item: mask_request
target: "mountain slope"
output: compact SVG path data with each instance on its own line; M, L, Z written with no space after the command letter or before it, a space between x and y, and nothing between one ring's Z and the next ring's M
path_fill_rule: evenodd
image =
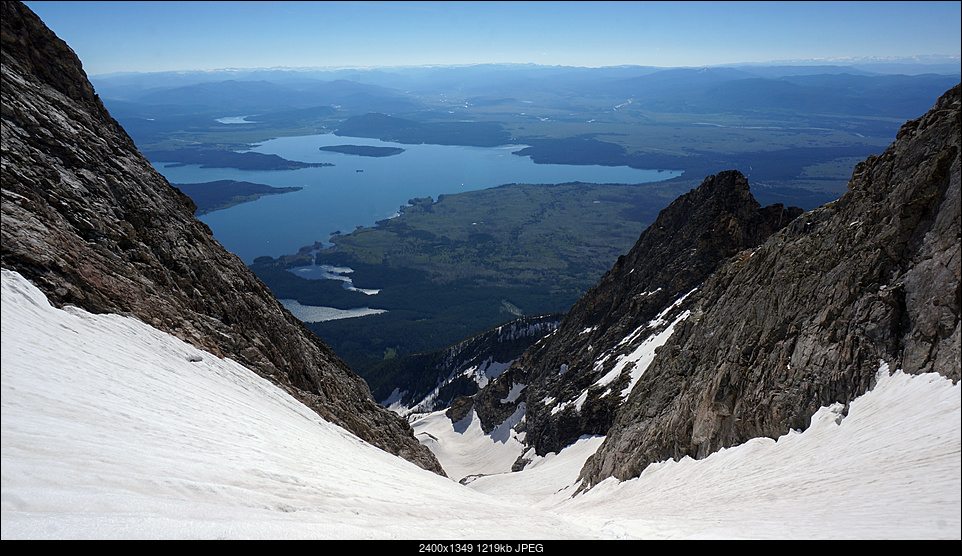
M241 261L215 241L209 229L193 217L194 204L158 174L104 108L85 75L77 56L21 3L2 2L2 266L19 272L39 287L56 306L72 304L93 312L129 315L222 357L230 357L277 383L328 420L342 426L375 445L442 474L434 456L414 439L408 424L376 403L364 382L351 372L324 343L288 312Z
M751 200L744 177L730 172L708 178L700 188L674 202L603 279L574 306L556 331L545 338L475 396L474 408L486 433L510 420L527 447L514 468L523 467L533 456L557 452L587 434L607 436L596 454L587 460L581 477L585 489L611 477L623 480L637 477L650 463L687 457L699 458L758 437L774 438L806 427L817 408L847 403L872 388L880 361L910 373L936 372L958 382L960 361L959 86L945 93L928 115L906 123L892 147L856 166L848 193L839 200L801 216L778 207L761 209Z
M324 420L276 386L230 359L221 359L129 317L107 314L94 315L74 307L54 309L34 286L14 272L2 271L2 439L2 538L117 539L311 538L315 539L478 538L599 538L598 534L556 516L480 494L373 447Z
M656 355L620 410L603 445L587 462L581 476L586 487L612 476L622 479L638 476L649 463L688 456L698 458L757 437L777 438L792 429L803 430L818 408L837 403L845 405L874 386L880 361L911 374L935 371L957 383L960 371L960 113L960 89L958 85L942 96L928 114L904 124L895 142L881 155L870 157L855 168L848 192L836 201L804 215L756 249L728 262L698 289L691 315Z
M571 308L557 331L528 350L518 362L477 395L476 407L486 430L493 429L525 402L526 443L541 455L561 449L586 434L605 434L632 381L633 365L626 364L625 358L642 347L649 332L660 332L688 308L675 302L705 280L723 260L757 244L801 214L801 209L774 205L763 208L752 198L746 177L734 170L707 177L699 187L671 203L642 234L628 254L620 257L610 271ZM509 391L525 384L522 395L505 403ZM622 341L636 331L631 341Z
M397 362L389 361L390 376L380 379L377 386L372 385L372 392L382 404L403 415L414 413L426 413L450 407L455 400L465 398L464 402L470 403L469 398L523 354L530 345L557 327L561 314L522 317L465 339L447 348L401 356Z

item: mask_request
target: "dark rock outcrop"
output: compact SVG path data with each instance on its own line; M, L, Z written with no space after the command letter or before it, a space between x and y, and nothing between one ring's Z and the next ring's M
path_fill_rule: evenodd
M324 343L288 312L241 261L215 241L209 229L192 216L196 206L155 171L99 100L74 52L21 3L2 2L2 267L17 271L43 290L54 306L73 304L95 313L115 313L134 317L221 357L231 357L287 390L322 416L372 444L433 471L443 473L435 457L415 439L408 423L376 403L365 383L351 372Z
M403 356L388 362L392 371L391 376L372 388L375 398L402 414L431 412L447 408L455 399L473 396L525 352L527 348L557 327L561 319L561 314L547 314L521 317L458 342L446 348Z
M805 214L752 251L728 261L699 288L691 318L686 319L654 359L621 408L602 446L586 463L580 478L585 489L608 477L636 478L649 463L687 456L698 458L758 436L776 438L792 430L805 430L817 409L836 403L847 404L873 386L882 364L909 373L937 372L957 382L960 372L960 87L948 91L926 115L903 125L894 143L882 155L872 156L855 167L848 190L839 200Z
M688 305L674 303L703 282L722 262L749 247L756 246L802 213L802 209L774 205L763 208L752 198L746 178L735 170L708 177L698 188L677 199L661 212L655 222L645 230L629 253L619 258L611 270L573 306L557 330L527 351L522 358L476 396L475 407L487 432L513 413L519 404L526 403L524 423L526 442L540 455L560 450L586 434L606 434L623 399L620 392L630 385L632 366L619 366L619 357L635 351L647 335L664 329ZM523 387L523 396L507 398L509 391ZM622 341L636 331L635 341Z

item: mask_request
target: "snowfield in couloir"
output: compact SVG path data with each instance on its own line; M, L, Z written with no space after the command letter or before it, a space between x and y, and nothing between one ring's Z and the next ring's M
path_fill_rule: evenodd
M456 425L439 413L422 416L414 425L421 440L429 438L451 478L443 478L375 448L323 420L275 386L232 361L219 359L130 318L51 308L42 294L15 272L2 271L2 538L314 538L331 539L796 538L960 538L962 477L960 470L960 386L936 375L910 376L881 367L878 387L852 403L844 419L837 408L825 408L816 415L809 430L775 439L757 439L698 461L688 459L651 465L639 478L619 483L610 479L573 498L580 467L603 439L587 437L559 453L536 459L519 473L506 472L523 447L513 434L483 435L472 414ZM465 475L477 475L463 485L456 482Z

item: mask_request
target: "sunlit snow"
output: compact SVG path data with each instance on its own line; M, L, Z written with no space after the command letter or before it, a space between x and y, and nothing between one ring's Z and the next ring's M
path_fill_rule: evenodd
M876 389L852 403L844 420L834 409L822 409L808 430L775 440L761 439L696 460L651 465L640 478L620 483L610 480L572 498L582 465L604 439L586 438L557 454L534 458L523 472L506 472L524 447L509 426L485 436L473 414L454 424L441 413L422 416L414 428L436 451L450 478L440 477L375 448L323 420L276 387L231 360L221 360L130 318L51 308L42 294L16 273L2 271L2 538L349 538L353 539L774 538L960 538L960 387L936 375L911 376L883 371Z
M690 316L690 311L685 311L668 324L666 319L670 311L680 306L695 290L692 290L678 299L662 311L653 319L622 339L618 346L630 345L637 342L639 338L645 338L632 352L618 356L616 362L610 371L596 381L592 386L601 387L606 386L618 378L626 368L630 368L630 380L628 386L624 388L620 394L622 398L627 398L628 394L644 373L654 358L656 349L664 345L672 335L676 326ZM594 364L596 369L601 369L612 355L608 354ZM661 328L657 334L653 332Z

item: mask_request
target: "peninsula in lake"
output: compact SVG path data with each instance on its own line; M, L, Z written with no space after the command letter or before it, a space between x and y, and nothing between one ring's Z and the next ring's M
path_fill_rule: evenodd
M382 147L372 146L350 145L335 145L331 146L323 146L318 148L322 151L327 151L353 155L372 157L387 157L403 153L405 149L398 147Z
M190 197L198 207L195 212L195 216L203 215L218 210L224 209L247 202L255 201L262 196L287 193L301 190L301 187L275 187L262 184L232 180L221 180L204 183L171 184Z
M239 152L230 150L177 148L162 150L146 150L142 152L152 161L169 163L164 166L173 167L197 164L202 168L235 168L241 170L294 170L306 168L334 166L330 163L310 163L285 159L277 155L260 153L251 151Z

